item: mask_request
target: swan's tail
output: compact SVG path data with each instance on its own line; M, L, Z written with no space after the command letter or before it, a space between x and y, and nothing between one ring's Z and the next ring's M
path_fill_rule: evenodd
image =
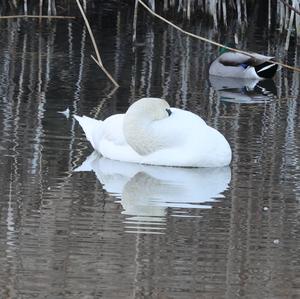
M84 116L81 117L81 116L74 115L74 118L78 121L84 132L88 141L92 144L92 145L95 150L95 136L99 141L101 138L101 133L102 129L103 121L94 119Z

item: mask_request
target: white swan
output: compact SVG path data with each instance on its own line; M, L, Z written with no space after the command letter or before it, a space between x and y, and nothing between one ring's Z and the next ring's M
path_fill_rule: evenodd
M190 112L175 108L171 108L165 100L157 98L142 98L131 105L125 114L119 114L113 115L102 121L97 120L86 117L75 116L95 150L105 157L114 160L154 165L188 167L218 167L230 165L231 157L231 150L227 141L223 135L213 128L209 126L198 116Z

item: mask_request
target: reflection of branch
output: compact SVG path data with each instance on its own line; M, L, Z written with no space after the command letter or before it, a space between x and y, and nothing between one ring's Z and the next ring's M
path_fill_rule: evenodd
M283 0L280 0L282 3L290 9L292 10L299 15L300 15L300 11L287 2Z
M104 97L98 106L93 108L93 118L97 118L102 109L104 105L107 101L107 100L112 98L110 97L114 94L118 87L117 86L112 90L111 91L111 92Z
M161 20L166 23L175 28L181 32L187 35L203 41L229 50L235 52L247 55L247 56L256 58L251 53L233 48L224 45L206 38L200 36L189 32L184 30L178 26L161 16L156 13L151 9L141 0L137 0L143 7L153 15ZM300 72L300 68L299 68L284 64L280 62L272 60L272 62L281 66L295 71Z
M87 28L93 45L96 55L97 59L92 56L93 59L108 77L112 82L115 86L119 87L119 85L113 78L105 68L102 62L98 49L95 39L90 26L88 20L82 7L79 0L76 0L78 6L84 20Z

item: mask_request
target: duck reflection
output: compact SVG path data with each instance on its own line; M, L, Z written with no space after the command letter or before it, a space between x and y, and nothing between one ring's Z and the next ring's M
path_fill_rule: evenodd
M231 171L229 167L215 168L182 168L142 165L140 164L121 162L107 159L99 156L95 151L85 160L81 166L75 169L75 171L94 171L97 177L107 192L119 199L124 210L122 213L129 216L126 220L128 232L158 232L164 229L166 210L168 207L172 208L173 216L190 217L188 210L198 208L202 209L211 207L212 202L224 197L221 193L227 189L231 179ZM186 209L179 212L178 209Z
M262 103L272 100L276 95L276 87L274 81L270 79L262 80L251 79L227 78L209 75L209 80L212 87L216 92L218 96L219 100L228 102L249 104L258 103Z

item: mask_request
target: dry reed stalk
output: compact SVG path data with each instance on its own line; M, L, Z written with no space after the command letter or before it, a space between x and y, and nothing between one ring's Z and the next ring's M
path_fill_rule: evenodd
M60 19L74 19L77 17L71 16L53 16L37 15L14 15L10 16L0 16L0 19L4 19L19 18L43 18Z
M43 0L40 0L39 5L39 16L43 15L42 14Z
M133 42L136 42L136 36L137 32L136 34L137 26L137 21L138 5L138 0L135 0L134 14L133 23L133 39L132 37Z
M166 23L175 28L181 32L189 36L193 37L202 41L210 43L219 47L222 47L231 51L244 54L250 57L256 58L251 53L233 48L224 45L219 43L200 36L189 32L184 30L163 17L159 15L152 10L141 0L137 0L143 7L153 15L161 20ZM291 66L277 61L272 60L272 62L281 66L295 71L300 72L300 68Z
M299 24L300 26L299 20L300 22L300 14L297 14L299 13L300 4L299 0L294 0L292 1L292 5L296 10L297 11L299 12L297 13L294 9L295 15L295 24L296 34L299 39L300 36L300 31L299 31L300 29Z
M291 10L292 10L299 15L300 15L300 11L294 7L294 6L283 0L280 0L281 2Z
M57 12L55 0L53 0L53 3L51 0L52 9L52 13L55 15L57 15Z
M287 34L286 38L285 49L287 51L289 47L290 38L291 34L292 28L293 23L295 14L294 10L291 10L291 13L289 22L289 26L287 30Z
M96 59L92 54L91 57L96 63L103 71L107 76L113 83L116 87L119 87L119 85L113 78L110 74L105 68L102 63L103 62L98 61L98 59Z
M268 0L268 27L270 30L271 26L271 0Z
M92 58L103 71L112 82L115 86L119 87L119 85L110 74L106 69L103 64L98 49L95 39L90 26L88 20L82 7L79 0L76 0L78 6L84 20L87 28L93 45L96 55L97 59L91 55Z
M27 0L24 0L24 10L25 16L28 12L28 9Z
M48 15L51 15L51 10L52 12L51 6L51 2L52 1L48 0Z

